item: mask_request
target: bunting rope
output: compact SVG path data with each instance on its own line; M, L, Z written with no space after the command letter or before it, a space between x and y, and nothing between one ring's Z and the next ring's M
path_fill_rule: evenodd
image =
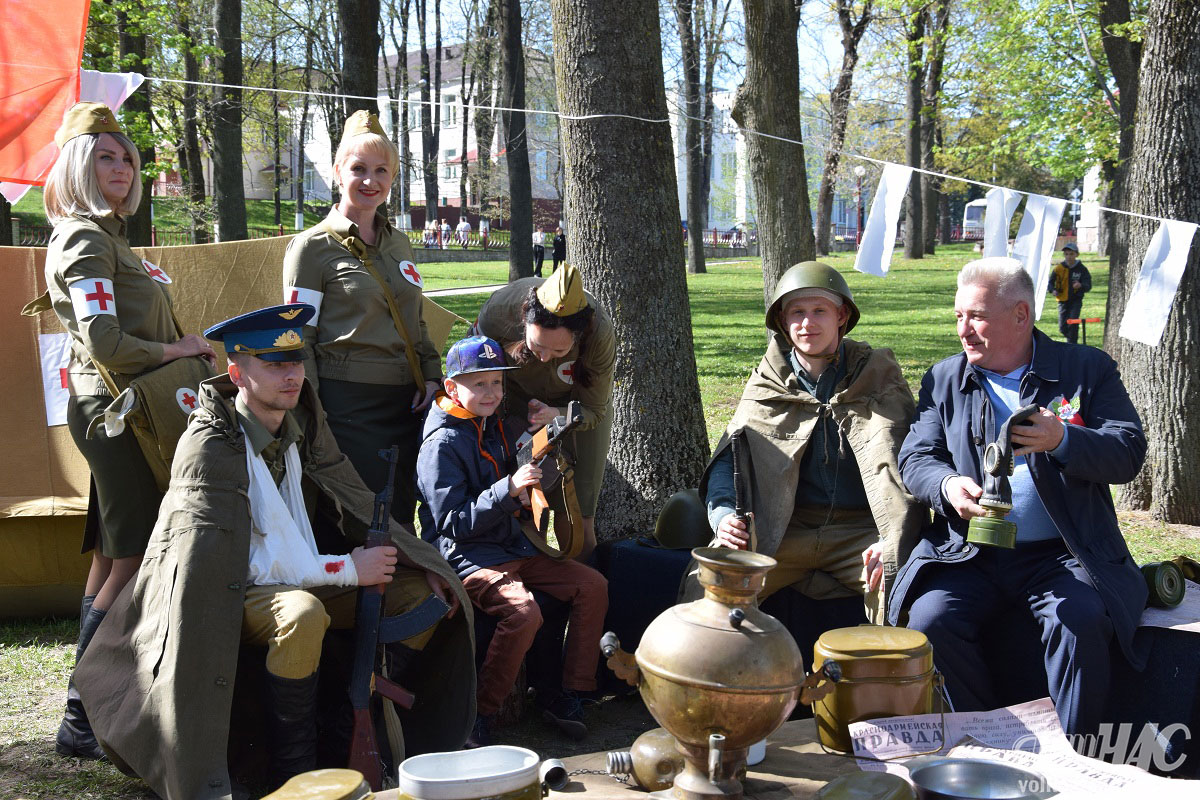
M555 117L573 121L584 121L602 119L624 119L653 124L670 124L670 118L654 118L618 113L601 113L581 115L572 115L557 111L472 103L462 105L465 109L473 111L514 112ZM359 100L378 103L381 98L335 93L197 81L151 76L145 76L145 80L154 82L305 96ZM755 136L815 149L827 153L833 152L843 157L873 164L881 168L893 163L857 153L836 149L811 141L805 142L736 125L733 130L747 136ZM912 166L913 173L954 181L989 189L1009 189L1028 197L1045 195L932 170ZM1160 223L1189 221L1155 216L1096 204L1097 210ZM429 105L435 108L442 104L431 99L427 101L404 98L387 98L388 102L404 105ZM679 109L681 118L694 120L706 125L716 124L710 121L688 115ZM1083 207L1086 201L1056 198L1072 206ZM716 131L724 136L729 131Z

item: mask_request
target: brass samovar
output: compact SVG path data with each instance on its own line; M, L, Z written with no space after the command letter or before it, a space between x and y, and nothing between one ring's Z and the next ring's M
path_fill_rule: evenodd
M699 580L705 591L704 598L667 609L647 627L634 656L621 650L614 634L606 633L600 645L614 673L639 689L646 706L657 721L674 736L687 764L674 781L673 788L651 795L679 800L708 800L743 797L739 774L743 773L748 747L777 730L787 719L805 689L835 676L818 673L806 682L799 648L780 622L756 608L755 599L763 587L766 573L777 564L774 559L758 553L721 548L697 548L691 553L699 565ZM833 688L827 680L820 689Z

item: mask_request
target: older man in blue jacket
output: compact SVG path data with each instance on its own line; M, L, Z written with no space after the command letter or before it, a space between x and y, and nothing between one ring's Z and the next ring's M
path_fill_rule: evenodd
M895 580L889 609L890 621L926 632L956 710L982 710L999 705L981 648L1002 613L1030 613L1039 626L1049 687L1064 728L1070 733L1093 733L1099 725L1110 683L1110 644L1114 637L1132 662L1131 644L1148 592L1118 527L1109 485L1130 482L1142 467L1147 446L1139 419L1110 356L1095 348L1054 342L1033 327L1034 286L1019 261L990 257L967 264L959 273L954 315L963 352L932 366L922 381L915 420L898 456L902 479L915 497L931 506L935 517ZM980 547L965 541L969 519L983 515L981 456L1011 412L1032 403L1040 408L1028 425L1014 425L1015 470L1011 478L1014 508L1008 517L1018 528L1016 548Z

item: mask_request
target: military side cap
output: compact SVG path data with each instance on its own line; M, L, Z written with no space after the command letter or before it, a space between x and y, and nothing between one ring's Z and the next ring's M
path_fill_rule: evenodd
M569 264L565 263L537 288L537 296L543 307L557 316L563 317L573 315L588 307L588 302L583 287L582 278L577 270Z
M63 121L55 135L55 143L61 150L68 141L82 134L123 133L114 114L104 103L94 102L81 102L74 105L66 111Z
M368 133L374 133L386 139L387 136L376 114L371 113L365 110L360 110L353 113L346 121L343 131L342 138L343 142L352 137Z
M447 377L452 379L458 376L475 372L509 370L517 368L507 365L502 348L495 340L484 336L474 336L460 340L450 347L446 357Z
M298 361L303 359L303 346L302 327L316 312L313 306L303 303L294 303L265 308L243 314L212 326L203 333L210 340L223 342L227 354L249 354L268 361Z

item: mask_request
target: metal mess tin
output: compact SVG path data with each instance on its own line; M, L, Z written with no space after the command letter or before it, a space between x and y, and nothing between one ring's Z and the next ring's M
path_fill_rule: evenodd
M819 637L814 648L814 671L820 670L827 661L836 662L842 675L830 694L814 703L814 714L820 743L828 748L846 753L853 752L848 727L849 723L876 718L931 713L935 672L932 647L922 632L901 628L869 625L830 630Z

